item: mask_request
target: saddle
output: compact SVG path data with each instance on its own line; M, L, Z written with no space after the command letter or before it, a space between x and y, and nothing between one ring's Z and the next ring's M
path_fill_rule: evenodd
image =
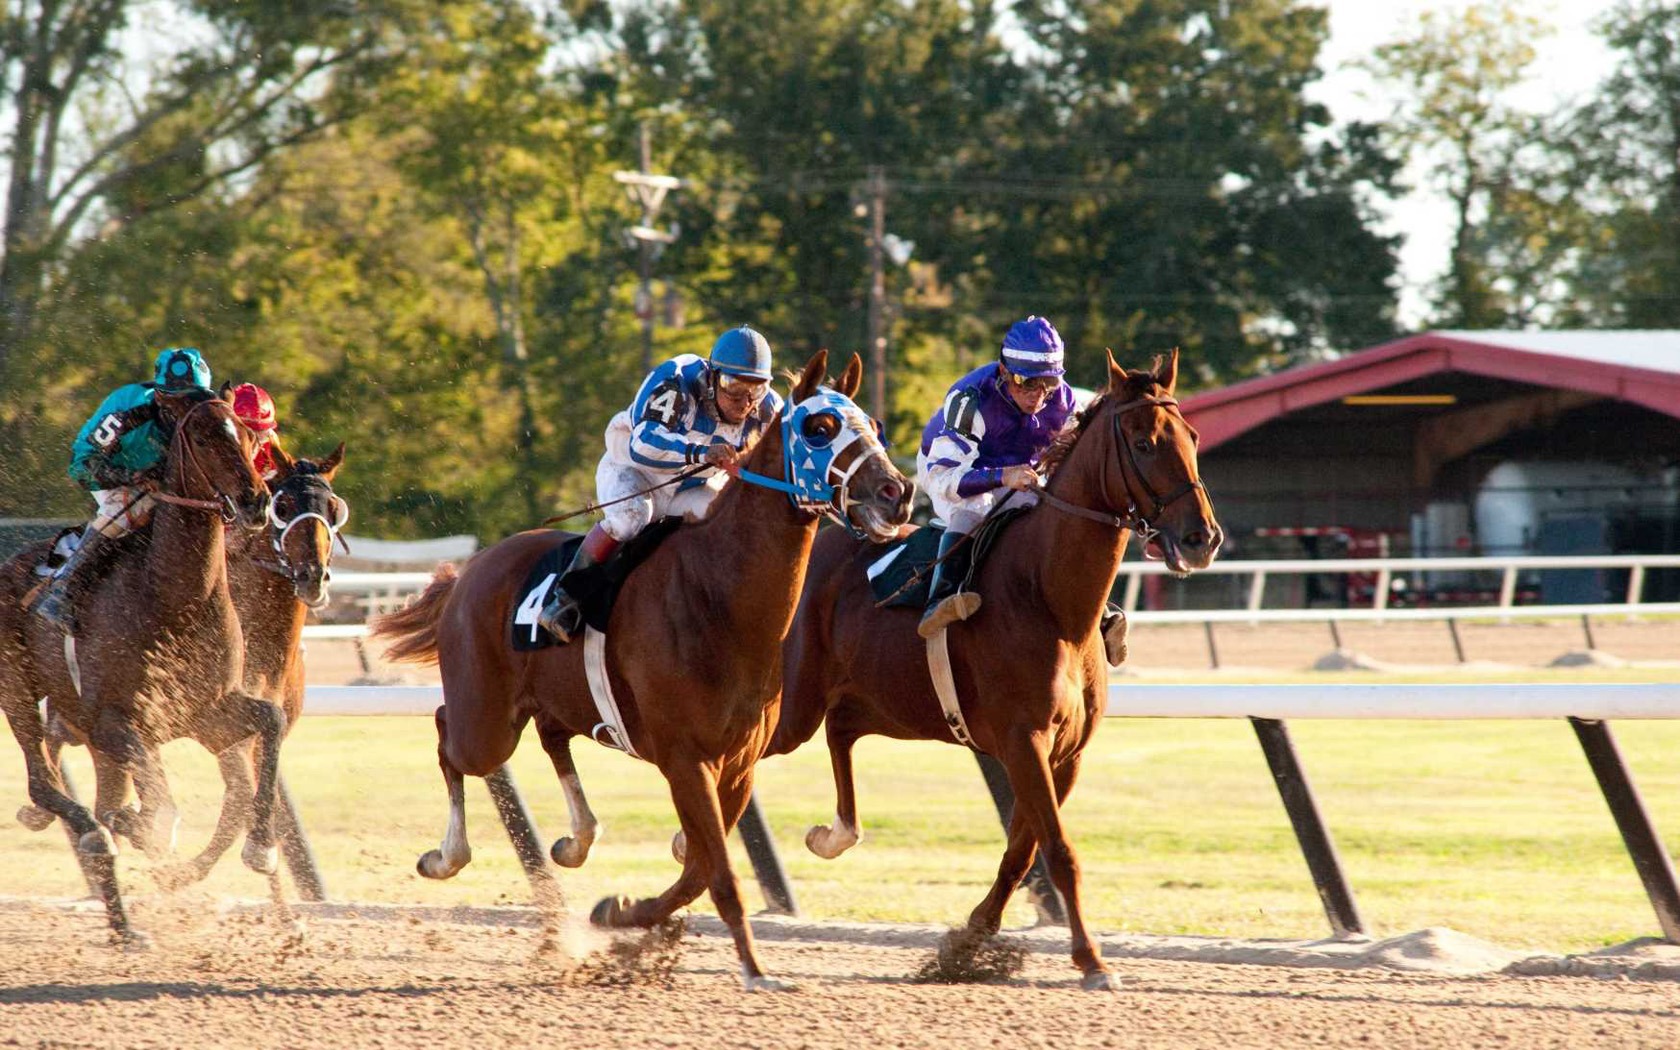
M921 609L927 604L932 575L929 567L936 557L943 526L930 524L914 531L904 538L876 548L866 570L875 600L889 608L906 607ZM947 571L954 573L962 590L970 589L987 556L1006 527L1032 507L1017 506L1008 508L988 518L972 533L969 541L958 548L946 562ZM904 586L919 574L912 586Z
M583 538L581 534L566 534L565 540L544 554L528 573L519 593L522 600L515 606L510 627L510 644L515 651L533 651L561 644L538 625L537 618L555 586L562 586L580 602L585 623L599 632L605 633L618 594L631 572L650 556L664 540L682 524L681 516L671 516L654 522L620 547L602 563L569 573L565 572Z

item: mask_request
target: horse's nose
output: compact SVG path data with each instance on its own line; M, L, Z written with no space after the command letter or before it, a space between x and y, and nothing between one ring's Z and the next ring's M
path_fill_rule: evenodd
M880 486L878 494L881 499L890 503L896 503L902 496L905 487L895 480L889 479Z
M1200 529L1194 529L1184 534L1180 541L1181 548L1191 551L1201 551L1208 543L1209 538L1207 533Z

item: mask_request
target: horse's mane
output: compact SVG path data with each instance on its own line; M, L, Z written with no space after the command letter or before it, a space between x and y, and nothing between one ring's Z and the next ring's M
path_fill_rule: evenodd
M1046 448L1039 461L1047 477L1051 476L1071 452L1089 422L1097 416L1117 391L1115 387L1111 385L1072 417ZM1158 357L1153 371L1129 370L1125 372L1126 385L1120 389L1131 388L1135 383L1150 388L1159 388L1157 377L1161 361Z

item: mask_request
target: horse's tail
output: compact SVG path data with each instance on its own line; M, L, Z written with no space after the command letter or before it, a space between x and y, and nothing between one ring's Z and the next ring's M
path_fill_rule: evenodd
M430 583L420 595L400 610L377 617L370 623L370 637L393 639L386 651L389 660L436 664L439 660L437 626L444 605L457 583L458 572L454 564L445 562L437 567Z

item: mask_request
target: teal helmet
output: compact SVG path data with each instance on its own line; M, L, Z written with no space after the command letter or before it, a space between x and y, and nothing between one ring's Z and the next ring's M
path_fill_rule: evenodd
M196 348L184 348L170 347L160 352L155 363L153 383L158 389L173 392L196 388L208 389L211 383L211 370Z

